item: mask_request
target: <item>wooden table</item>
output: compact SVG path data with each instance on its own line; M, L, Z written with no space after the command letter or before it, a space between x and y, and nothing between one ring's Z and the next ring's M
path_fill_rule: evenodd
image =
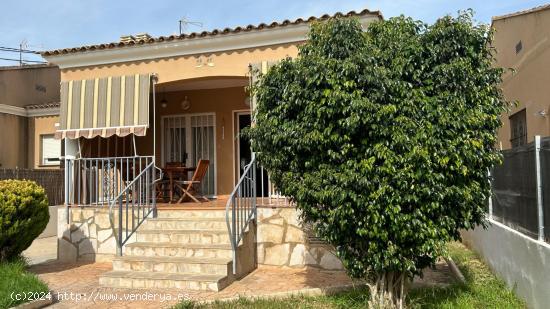
M195 171L196 167L179 167L173 166L175 167L166 167L162 168L163 172L168 176L169 180L169 187L170 191L169 199L169 203L172 203L173 201L174 183L174 179L179 176L184 178L187 179L189 171L190 172Z

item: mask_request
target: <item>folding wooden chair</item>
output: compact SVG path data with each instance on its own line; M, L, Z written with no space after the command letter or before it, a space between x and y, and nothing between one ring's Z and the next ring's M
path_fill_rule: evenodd
M180 199L178 201L180 204L187 195L194 201L198 203L200 202L197 197L202 199L206 201L209 201L205 196L201 195L195 196L194 194L200 193L200 187L208 169L209 164L209 160L204 160L200 159L198 163L197 167L193 175L191 180L179 181L175 182L177 188L181 190L182 192Z

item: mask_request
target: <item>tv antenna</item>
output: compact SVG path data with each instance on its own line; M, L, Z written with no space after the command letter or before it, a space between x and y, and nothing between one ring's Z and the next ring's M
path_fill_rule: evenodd
M194 21L190 21L186 18L188 17L183 17L183 18L179 20L179 34L182 35L187 29L189 25L200 27L202 28L203 27L203 23L202 22Z

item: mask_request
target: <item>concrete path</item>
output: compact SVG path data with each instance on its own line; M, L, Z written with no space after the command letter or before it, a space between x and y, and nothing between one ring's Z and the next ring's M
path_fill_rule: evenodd
M56 260L57 258L57 236L42 238L38 238L34 240L30 247L25 250L23 254L27 259L29 264L33 265Z

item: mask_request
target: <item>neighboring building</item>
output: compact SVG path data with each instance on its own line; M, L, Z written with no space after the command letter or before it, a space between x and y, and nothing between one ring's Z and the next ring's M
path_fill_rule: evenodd
M273 62L298 55L298 46L306 40L311 22L326 20L332 16L324 16L206 32L154 38L146 34L121 37L119 42L44 52L42 57L61 68L61 100L58 137L65 140L67 207L59 212L58 257L64 260L113 260L114 271L101 276L100 284L114 287L182 287L217 290L261 264L297 267L311 265L327 269L342 269L341 263L326 245L310 239L300 226L296 210L275 191L263 169L256 169L249 143L239 138L240 131L252 123L251 115L255 102L245 90L257 70L265 72ZM200 184L201 191L213 200L202 204L155 204L168 180L158 180L158 170L164 168L165 176L176 163L191 169L199 165L200 159L209 160L207 172ZM380 12L365 11L334 15L357 18L363 27L382 18Z
M510 112L502 115L503 126L498 133L502 149L506 149L533 141L535 135L550 136L550 74L550 5L545 5L528 10L492 18L492 26L496 31L493 44L497 51L496 56L498 66L515 70L515 73L509 71L504 74L502 88L507 99L511 101L518 101L518 105L512 108Z
M0 168L59 168L59 159L61 147L61 140L54 140L55 125L58 121L59 107L60 71L58 67L51 65L27 65L21 66L0 67Z

